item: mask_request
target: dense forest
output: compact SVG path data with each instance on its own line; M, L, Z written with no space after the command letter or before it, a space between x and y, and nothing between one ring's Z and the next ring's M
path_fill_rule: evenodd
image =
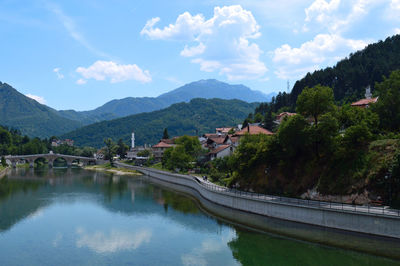
M109 121L105 121L81 128L61 136L61 138L66 138L73 139L77 145L82 146L102 147L104 138L110 138L114 141L121 139L126 143L130 143L131 133L135 131L136 141L136 145L150 144L154 144L158 142L163 133L164 128L168 128L169 136L177 136L188 135L195 136L210 132L215 132L215 127L234 126L242 121L259 103L248 103L238 100L206 99L194 99L187 103L183 103L175 104L165 109L148 113L143 113L125 117Z

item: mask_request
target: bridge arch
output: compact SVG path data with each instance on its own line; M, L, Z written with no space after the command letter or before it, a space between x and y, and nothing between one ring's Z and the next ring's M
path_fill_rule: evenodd
M24 155L6 156L6 160L10 162L11 162L12 166L16 168L16 164L20 161L25 161L29 163L30 167L34 167L34 162L39 159L43 158L44 160L48 162L49 167L53 166L55 160L61 160L65 161L68 167L70 167L74 161L78 161L78 162L83 164L84 165L91 163L96 163L96 158L69 155L48 153L50 154L47 154Z

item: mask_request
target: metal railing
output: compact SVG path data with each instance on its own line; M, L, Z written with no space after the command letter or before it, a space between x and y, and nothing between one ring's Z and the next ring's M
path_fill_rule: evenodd
M349 204L341 202L341 203L329 201L323 201L277 196L263 194L251 192L247 192L231 188L220 186L204 180L201 178L194 176L176 174L165 172L160 170L144 168L145 167L136 167L124 164L118 163L121 166L131 168L136 170L141 169L147 172L153 171L170 175L177 175L184 178L191 179L207 190L238 197L244 197L256 200L294 205L299 206L306 206L324 209L330 209L340 211L363 213L393 217L400 217L400 209L394 209L387 206L374 206L370 204L364 205Z
M387 206L374 206L370 204L364 205L349 204L341 202L323 201L286 197L269 195L251 192L247 192L231 188L219 186L194 176L191 176L197 183L209 190L221 193L258 200L270 202L276 202L283 203L300 206L307 206L319 208L324 209L329 209L343 211L362 213L367 213L369 214L400 217L400 209L394 209Z

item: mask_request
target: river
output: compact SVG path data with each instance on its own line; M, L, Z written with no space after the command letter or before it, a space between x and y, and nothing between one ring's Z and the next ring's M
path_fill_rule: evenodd
M16 169L0 180L0 265L7 265L381 265L400 265L399 261L347 249L336 248L262 232L231 223L212 215L194 198L149 181L146 177L136 176L120 176L74 168L61 168L59 169ZM338 241L348 242L353 240L343 233ZM389 240L388 248L393 246ZM310 229L309 234L315 233Z

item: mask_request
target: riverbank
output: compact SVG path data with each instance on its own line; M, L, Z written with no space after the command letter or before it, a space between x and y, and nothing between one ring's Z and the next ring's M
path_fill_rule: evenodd
M0 172L0 179L2 179L7 173L10 169L10 167L4 167L6 168L1 167Z
M386 208L367 206L359 206L344 204L336 204L328 202L322 202L307 200L295 199L271 196L233 190L215 185L192 176L171 173L149 168L131 166L126 164L116 163L117 166L125 168L137 170L153 178L163 181L195 189L203 198L219 205L237 210L259 215L295 222L361 233L366 234L389 237L400 239L400 211Z
M94 171L98 171L110 173L118 175L123 175L138 176L142 175L141 173L135 170L127 169L112 167L108 164L104 164L106 165L85 166L84 169L87 170Z

